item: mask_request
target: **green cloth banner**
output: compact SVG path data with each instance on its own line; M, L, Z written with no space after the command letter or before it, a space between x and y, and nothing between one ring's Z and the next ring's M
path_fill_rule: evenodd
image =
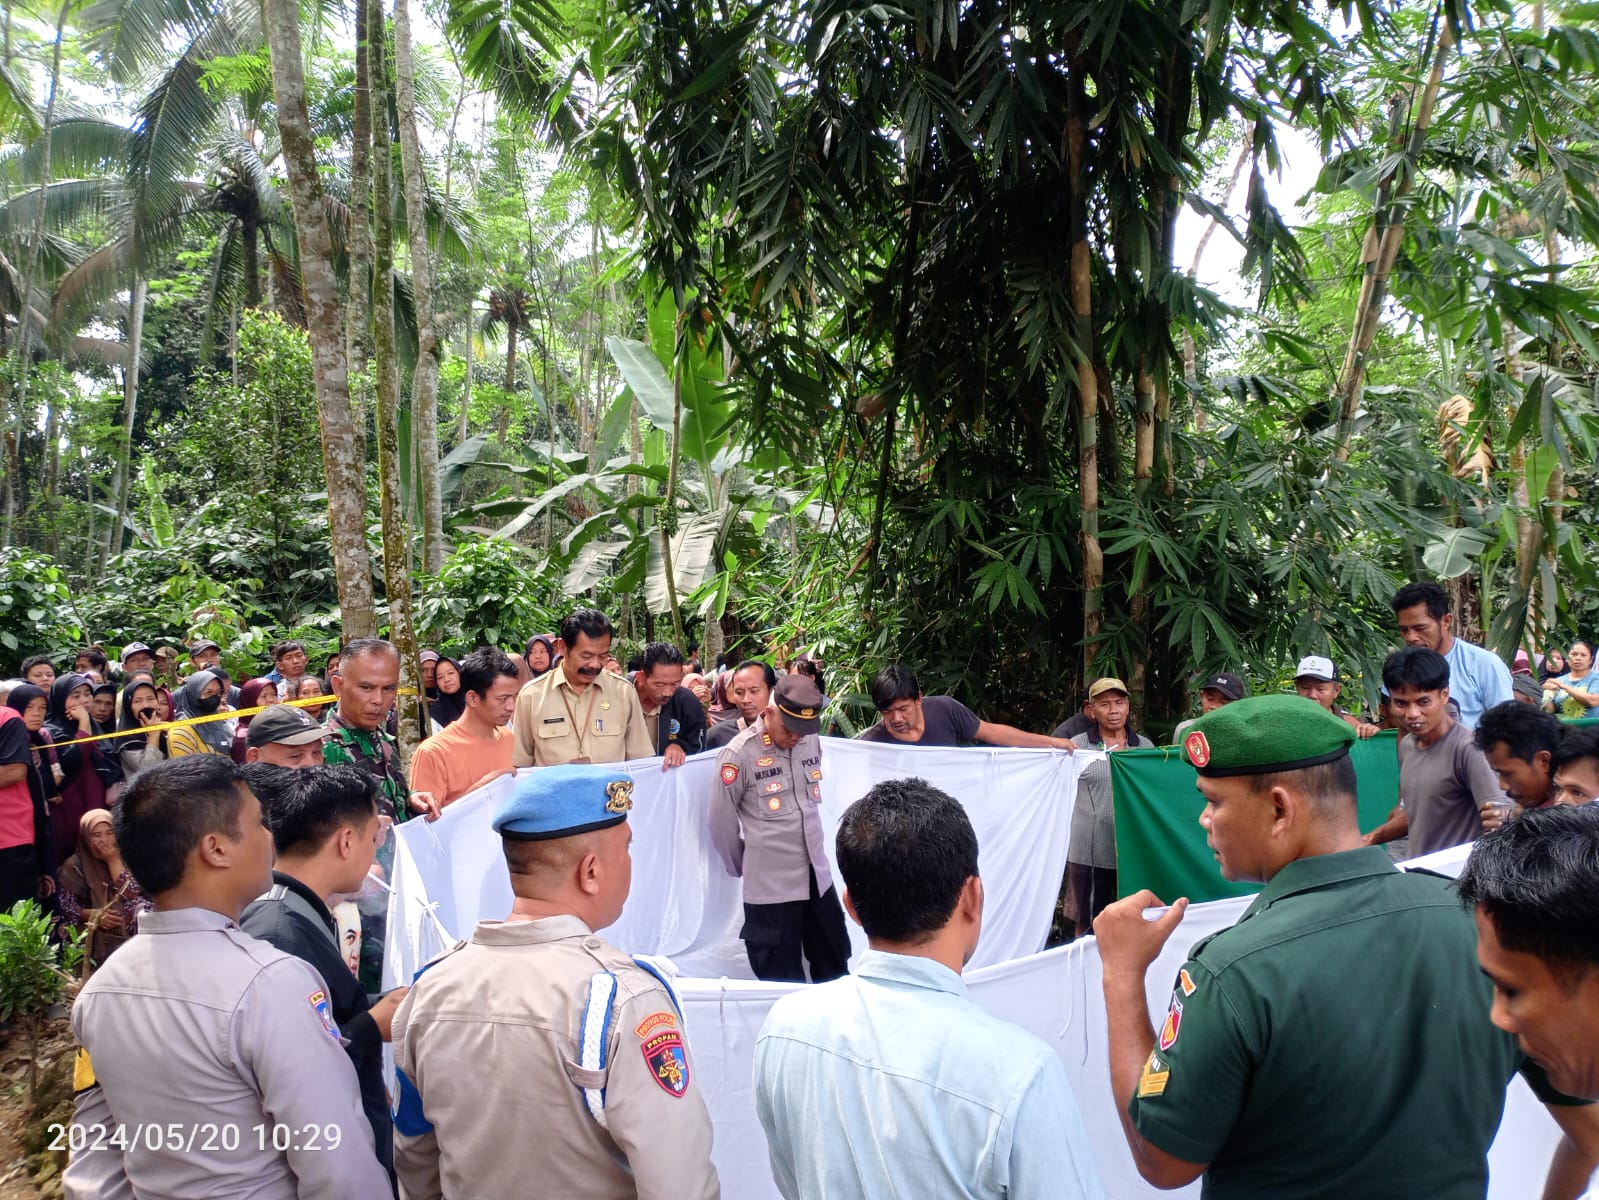
M1252 894L1260 889L1258 884L1233 883L1223 879L1198 819L1206 803L1196 788L1196 775L1178 746L1113 752L1109 755L1116 827L1119 896L1125 896L1147 887L1167 904L1182 895L1195 902ZM1398 802L1398 767L1395 731L1386 731L1354 743L1351 754L1358 778L1359 826L1364 833L1382 824Z

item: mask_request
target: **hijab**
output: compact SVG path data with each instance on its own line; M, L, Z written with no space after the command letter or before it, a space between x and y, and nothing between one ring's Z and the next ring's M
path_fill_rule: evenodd
M442 727L449 725L461 717L465 708L465 691L463 682L453 694L439 692L436 699L430 699L428 709L429 719ZM447 663L454 667L459 677L460 668L459 661L442 655L439 660L440 664Z
M67 714L66 707L67 698L77 688L86 686L93 690L94 681L84 674L68 673L56 678L49 692L46 725L55 741L71 741L79 736L79 727L77 722ZM91 734L102 732L90 717Z
M262 678L256 678L248 681L239 688L239 709L248 709L256 707L260 704L259 695L269 685L277 688L277 682ZM248 714L237 718L239 730L246 729L251 719ZM280 700L285 698L280 696Z
M53 777L49 771L42 769L55 759L51 749L52 739L46 728L42 727L38 732L27 731L35 760L35 767L41 769L46 794L54 794L55 788ZM48 697L43 690L31 684L24 683L12 689L6 704L23 715L35 700L44 699L48 706Z
M536 679L554 668L556 662L554 640L549 634L539 634L529 639L524 654L524 658L532 677ZM543 644L549 659L550 665L541 670L534 668L531 662L531 652L535 644Z
M129 736L115 739L110 743L115 753L119 754L129 746L145 744L146 735L145 728L140 722L134 706L134 695L142 689L147 689L155 693L159 691L151 679L137 678L123 689L118 711L117 732L130 734ZM154 703L153 696L150 703Z
M179 689L175 698L175 719L184 719L215 714L225 693L218 700L218 704L207 711L201 707L201 693L211 682L220 680L220 676L208 670L201 670L192 675ZM234 721L219 719L192 726L192 731L212 752L230 756L235 728Z
M90 903L87 907L102 908L109 902L115 890L108 866L94 854L91 843L91 835L96 826L102 823L109 825L113 824L111 813L104 808L87 811L80 819L78 839L75 852L80 872L89 891Z

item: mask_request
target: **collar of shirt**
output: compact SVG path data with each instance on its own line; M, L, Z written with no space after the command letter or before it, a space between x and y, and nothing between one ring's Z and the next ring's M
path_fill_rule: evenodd
M373 753L385 751L395 742L395 738L381 727L374 730L359 729L344 723L337 704L327 719L327 728L334 737L345 743L353 742L362 745Z
M274 869L272 874L274 883L282 886L298 895L305 900L330 928L336 929L336 922L323 899L298 879L281 871Z
M536 944L593 935L584 921L574 915L558 915L531 921L480 921L473 931L472 940L476 944L494 946L516 946Z
M1316 890L1343 882L1393 873L1396 869L1381 846L1373 846L1299 859L1284 866L1264 887L1244 915L1244 920L1287 896Z
M907 955L869 949L859 955L853 973L859 977L908 985L964 997L968 993L963 978L944 964L923 956Z
M174 910L153 910L142 913L139 920L139 933L163 934L208 931L236 930L238 926L234 920L212 910L196 907L190 907Z

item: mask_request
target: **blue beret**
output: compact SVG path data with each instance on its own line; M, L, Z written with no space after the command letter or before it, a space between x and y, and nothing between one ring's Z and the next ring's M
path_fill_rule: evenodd
M510 796L502 803L493 820L493 829L508 839L529 841L562 838L607 828L625 821L632 806L633 781L628 775L605 766L584 764L570 764L540 768L515 780Z

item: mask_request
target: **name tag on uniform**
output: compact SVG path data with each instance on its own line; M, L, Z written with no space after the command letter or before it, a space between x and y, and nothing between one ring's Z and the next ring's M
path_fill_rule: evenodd
M559 724L564 724L567 718L560 716L550 717L542 719L542 724L546 725Z

